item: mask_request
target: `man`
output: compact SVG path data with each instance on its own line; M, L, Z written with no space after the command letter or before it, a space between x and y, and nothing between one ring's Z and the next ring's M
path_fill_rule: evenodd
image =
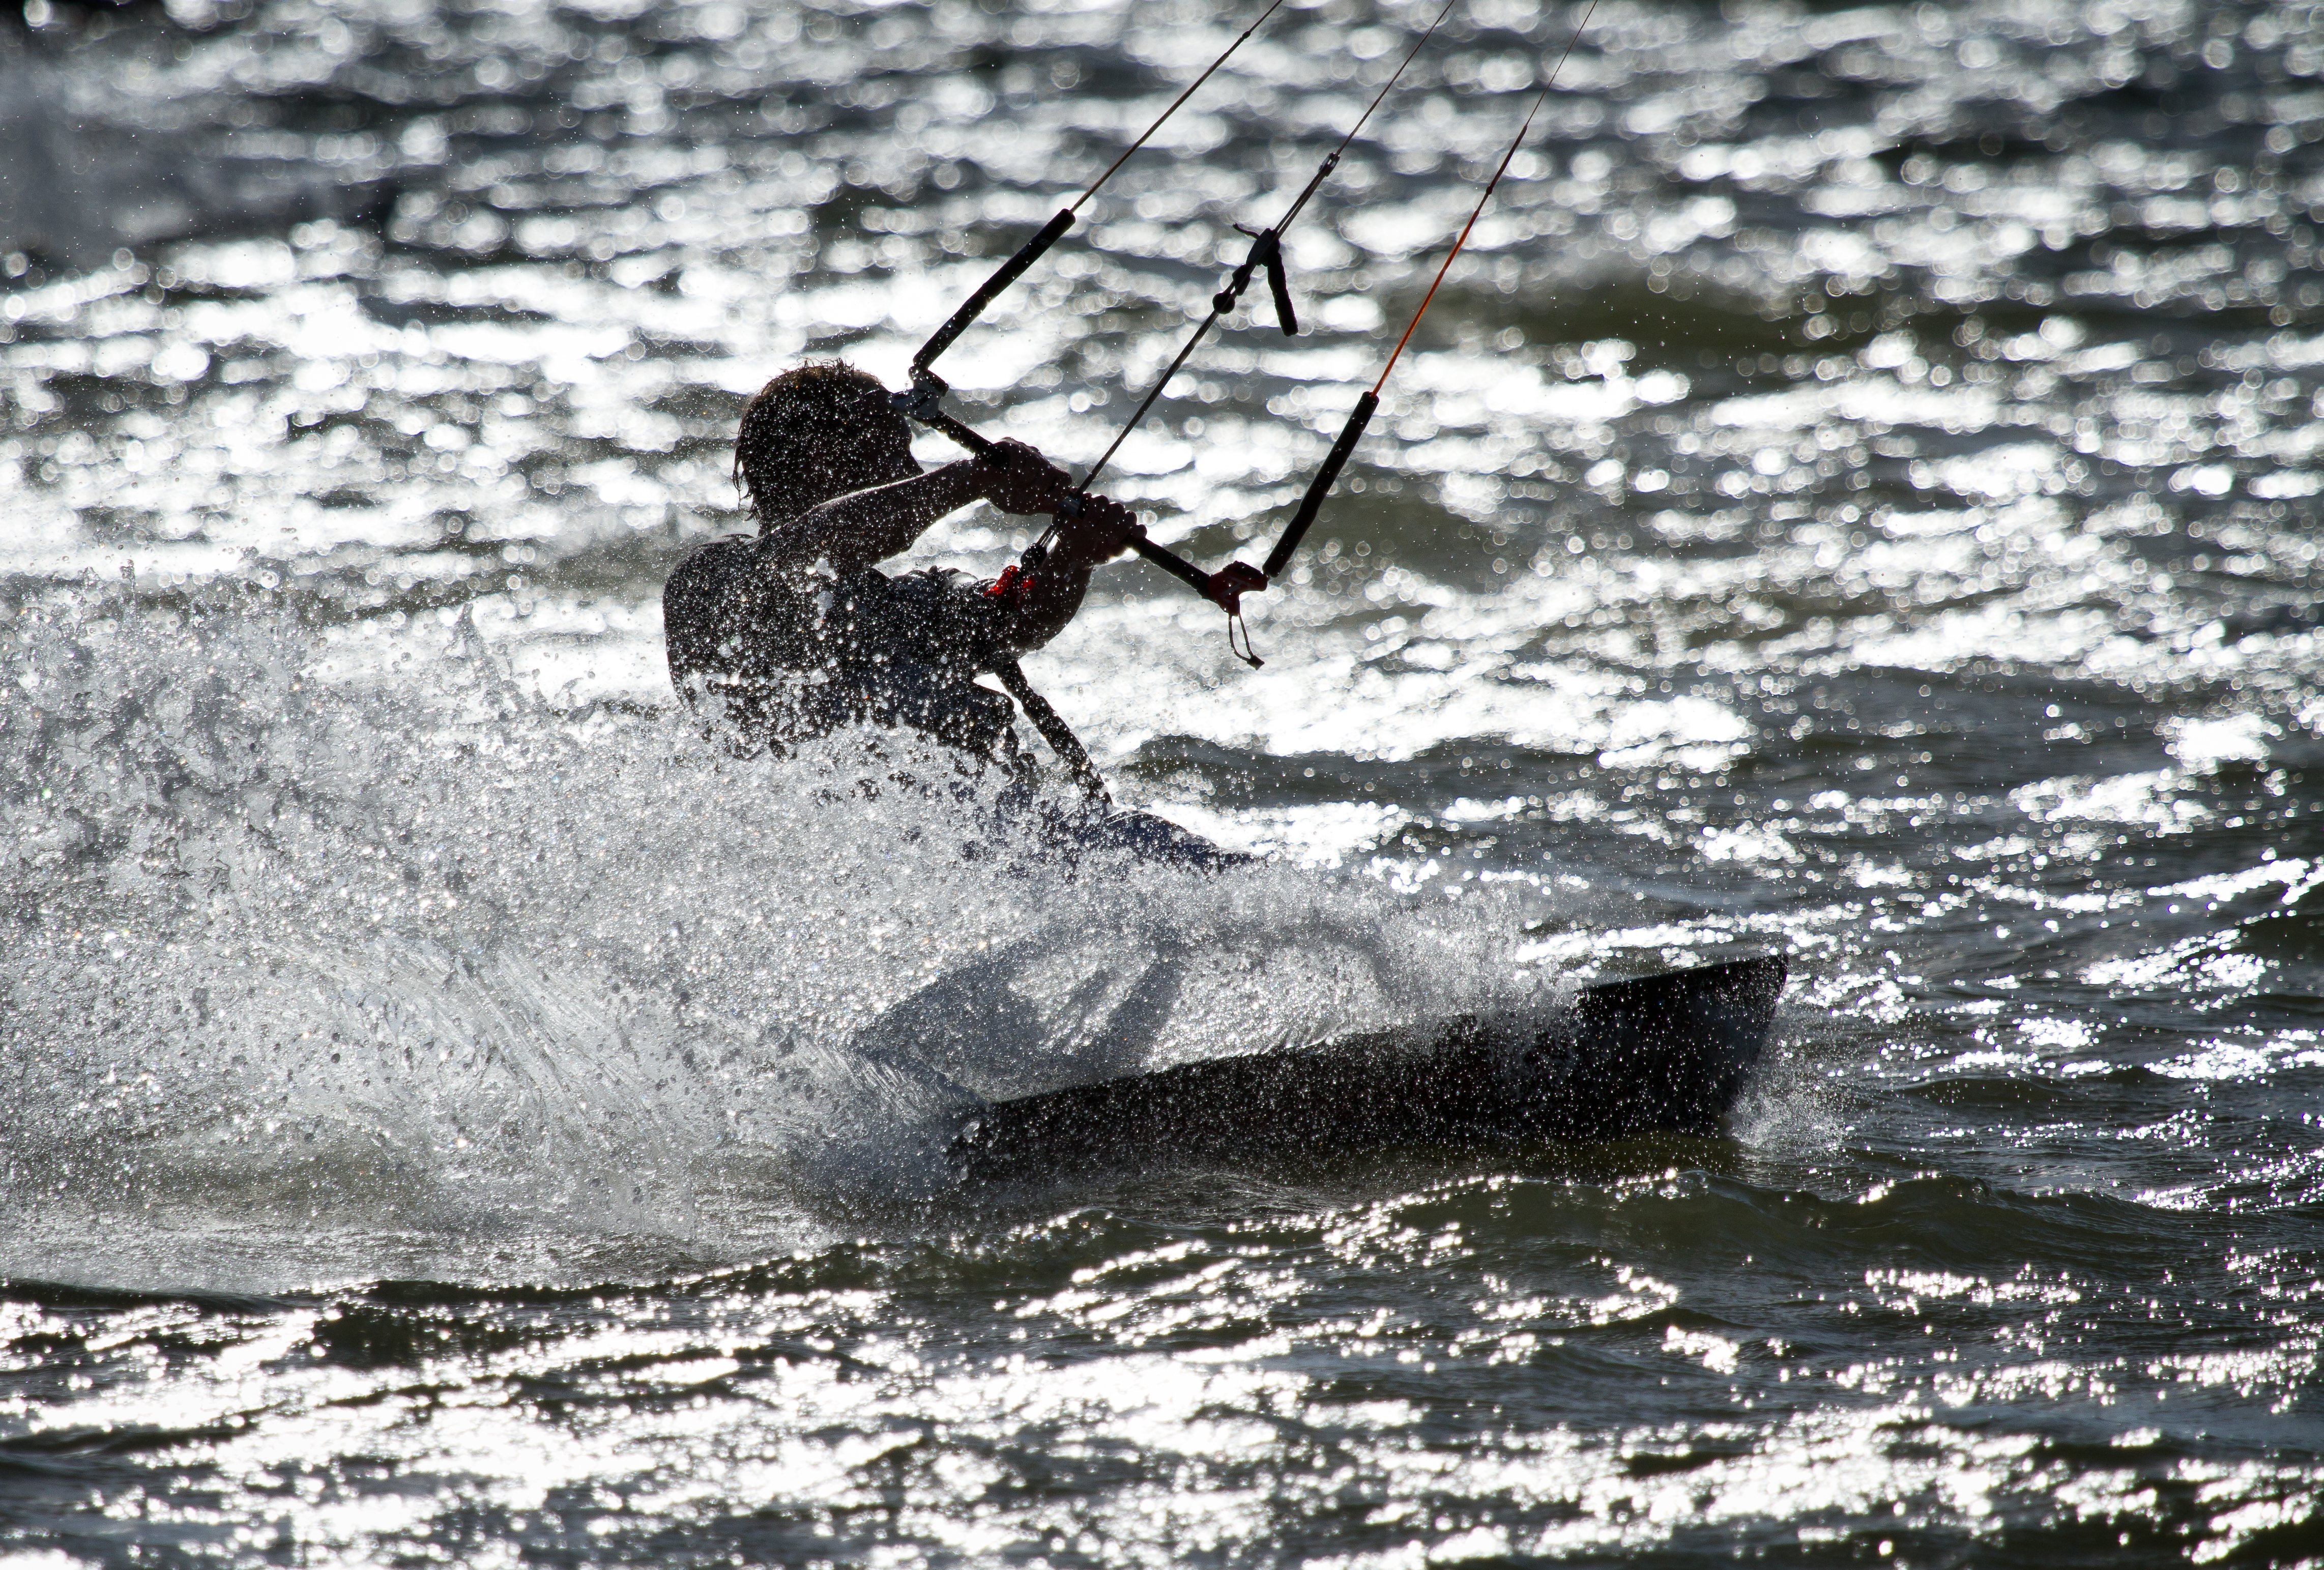
M773 379L745 407L738 433L734 466L761 525L757 539L728 538L688 557L664 589L666 642L673 681L690 702L722 713L749 741L778 747L854 724L909 727L990 762L1014 758L1011 704L973 679L981 671L1048 642L1079 610L1092 568L1122 550L1134 520L1120 504L1095 497L1060 533L1044 572L973 591L933 569L890 579L873 565L907 550L940 517L980 499L1023 516L1051 513L1070 487L1067 477L1025 445L1004 442L990 458L962 460L925 474L910 454L911 429L874 378L839 363L805 365Z
M980 499L1018 516L1052 515L1071 488L1068 476L1022 443L1002 442L993 454L924 472L910 452L911 429L876 379L843 363L808 364L773 378L744 408L736 440L735 470L761 524L757 539L731 537L694 552L675 569L663 592L666 647L673 682L691 706L727 723L748 743L776 749L853 725L916 729L974 761L1027 771L1010 698L976 682L978 673L1001 670L1029 705L1041 705L1015 674L1016 657L1047 643L1079 611L1093 568L1127 548L1135 516L1118 503L1094 496L1058 529L1041 568L973 587L936 568L889 577L873 564L905 551L939 518ZM1171 860L1216 866L1230 858L1182 830L1145 815L1092 813L1069 828L1076 844L1103 843ZM1053 819L1041 820L1048 838L1069 832ZM1044 712L1045 731L1063 725Z

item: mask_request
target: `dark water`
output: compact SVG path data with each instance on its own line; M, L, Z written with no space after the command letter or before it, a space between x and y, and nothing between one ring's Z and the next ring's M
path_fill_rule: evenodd
M92 12L40 0L0 31L0 1564L1012 1563L2289 1564L2324 1559L2324 699L2317 516L2324 483L2324 32L2317 8L2135 0L1862 7L1604 3L1298 569L1254 616L1264 672L1228 659L1215 614L1132 564L1032 670L1130 798L1272 859L1219 881L964 858L980 806L851 798L846 750L778 771L705 749L664 711L656 592L685 548L739 525L724 453L741 397L799 356L843 353L889 378L981 273L1111 156L1240 23L1202 5L258 4ZM1378 1157L961 1195L937 1155L962 1104L925 1066L995 1091L1554 993L1571 980L1771 950L1794 960L1778 1045L1723 1140ZM1291 245L1309 337L1240 323L1206 351L1125 455L1116 490L1204 563L1264 549L1579 14L1471 0L1368 132ZM945 362L973 419L1073 459L1092 457L1241 245L1228 225L1270 218L1434 6L1289 5ZM935 531L920 556L991 573L1019 537L977 513Z

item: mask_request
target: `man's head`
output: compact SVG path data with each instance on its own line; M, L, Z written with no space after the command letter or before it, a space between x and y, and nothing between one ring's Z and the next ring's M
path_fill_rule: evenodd
M762 527L789 520L831 498L918 475L922 470L910 455L911 429L878 380L840 361L807 364L775 377L745 404L736 439L734 474L748 494Z

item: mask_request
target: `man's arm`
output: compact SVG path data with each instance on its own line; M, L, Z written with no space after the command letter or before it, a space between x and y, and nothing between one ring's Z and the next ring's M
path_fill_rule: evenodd
M762 551L771 566L802 565L824 558L843 572L902 553L938 519L977 500L987 500L1012 514L1036 514L1054 511L1065 494L1068 477L1025 444L1004 440L988 456L950 463L934 471L833 498L770 530L762 538Z
M1047 644L1071 620L1083 604L1093 568L1127 549L1136 515L1120 504L1104 497L1089 497L1078 515L1062 525L1041 570L994 585L994 597L1001 600L1001 638L1009 654L1020 654Z
M983 490L973 462L963 459L930 472L835 498L768 531L761 540L762 559L778 566L804 565L824 558L843 572L903 552L938 519L982 497Z

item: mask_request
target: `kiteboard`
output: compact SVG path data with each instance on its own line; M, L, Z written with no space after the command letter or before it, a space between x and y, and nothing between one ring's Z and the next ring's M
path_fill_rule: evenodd
M950 1147L954 1163L969 1182L1134 1167L1402 1145L1475 1146L1536 1141L1605 1141L1659 1132L1716 1134L1770 1036L1787 968L1779 956L1719 964L1587 987L1546 1023L1521 1030L1489 1016L1462 1015L1427 1029L1378 1031L1192 1064L991 1104L977 1113Z

